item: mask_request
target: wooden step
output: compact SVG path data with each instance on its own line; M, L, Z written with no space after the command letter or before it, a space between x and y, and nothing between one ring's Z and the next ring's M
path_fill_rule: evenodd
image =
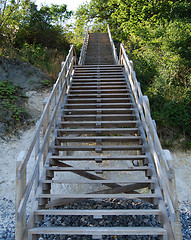
M117 74L115 73L121 73L119 74L123 73L123 72L122 68L115 68L117 67L108 68L104 67L106 68L75 68L75 74L76 76L80 74L93 74L97 73L96 74L100 73L100 74L104 73L102 74L108 73L113 74L113 73Z
M34 215L52 215L67 216L71 215L76 216L96 216L100 215L107 216L119 216L124 215L122 216L127 216L148 215L161 215L162 213L160 210L156 209L138 209L140 210L134 209L114 209L104 210L106 209L99 210L95 209L97 210L75 209L58 209L60 210L55 209L51 210L38 210L34 212Z
M134 155L116 156L87 156L83 157L77 156L54 156L54 155L49 158L53 160L66 161L93 161L95 160L96 162L101 161L126 161L139 160L143 160L147 159L147 156L145 155Z
M92 94L73 94L69 93L67 96L67 99L80 98L100 98L105 99L113 97L114 98L118 99L126 97L128 97L132 96L131 93L127 92L128 93L122 93L118 94L114 93L115 94L111 93L113 94L102 94L104 93L99 94L95 93L97 94L94 93Z
M95 126L93 125L100 126L104 126L102 127L107 126L105 127L110 126L108 127L115 126L128 127L134 125L132 126L136 126L138 123L138 121L134 120L134 121L132 120L130 121L64 121L59 123L63 126L75 126L73 125L78 126L76 125L84 126L82 125L91 126Z
M117 98L119 99L113 98L106 98L108 99L102 98L78 98L70 99L71 98L67 99L67 103L71 104L76 103L98 103L96 102L105 103L128 103L132 102L131 98Z
M138 128L91 128L69 129L61 129L61 128L57 130L58 133L65 134L137 134L139 130Z
M74 86L76 87L71 86L70 91L77 90L84 90L82 91L93 90L91 89L95 90L97 89L102 91L105 90L103 91L107 90L107 91L115 89L116 90L125 90L127 89L128 91L128 87L125 85L118 85L120 86L113 85L103 86L99 84L98 86L98 84L95 86Z
M91 76L89 77L93 76L97 76L99 74L101 76L108 76L109 74L109 77L115 76L119 77L117 76L124 76L122 71L118 71L114 70L113 71L109 70L111 71L107 70L109 71L98 71L92 72L94 71L84 72L86 71L80 72L76 72L75 70L75 75L73 76L77 77L86 76Z
M123 194L41 194L37 197L40 199L48 199L46 198L50 199L50 198L54 199L58 198L67 199L103 199L157 199L159 198L158 194L125 194L121 193Z
M97 142L95 141L108 142L139 142L142 138L139 136L125 136L121 137L117 136L107 137L109 136L100 136L82 137L74 137L68 136L70 137L55 137L55 141L56 140L59 142Z
M133 145L121 146L122 145L115 146L117 145L111 146L104 146L100 145L92 146L58 146L54 145L53 148L58 151L94 151L98 152L107 151L124 151L141 150L143 149L143 145Z
M111 86L116 85L126 85L127 87L126 82L125 80L121 81L123 80L119 81L104 81L106 82L102 81L103 82L99 81L93 81L89 82L85 81L77 81L73 80L71 85L72 87L77 86L96 86L97 84L106 85L113 85Z
M113 108L94 108L92 109L63 109L63 111L65 114L69 114L69 115L73 114L77 115L78 114L84 115L97 113L100 114L128 114L133 113L135 112L135 108L119 108L121 109Z
M118 82L125 81L127 80L123 77L124 78L119 77L115 78L111 77L113 78L92 78L94 79L90 78L83 78L85 79L81 78L81 79L73 77L73 82L76 83L81 82L86 83L97 82L101 82L99 83L106 82L104 83L108 82L109 83L113 81Z
M107 127L114 128L112 127L117 128L115 127L120 128L118 127L124 128L128 128L128 127L132 128L137 127L138 123L138 121L74 121L63 121L59 124L61 124L62 128L65 127L76 127L93 128L97 126L98 127L109 128Z
M61 172L76 171L80 171L97 172L117 172L115 171L126 172L145 171L149 170L149 168L148 166L144 166L138 167L140 166L132 167L114 167L87 167L83 168L79 167L62 167L52 166L54 167L49 167L45 169L48 171L57 171Z
M132 235L152 235L156 236L157 235L161 236L166 235L166 230L162 228L154 227L42 227L38 227L29 230L29 235L49 234L70 235L99 235L97 236L104 235L108 235L106 236L113 235L121 235L125 236Z
M67 180L61 179L57 180L53 179L54 180L42 180L42 183L45 184L103 184L101 185L109 184L115 184L113 183L122 184L152 184L157 183L153 180L140 180L124 181L114 180L116 181L108 180L75 180L71 180L65 179Z
M96 108L122 108L133 107L133 103L104 103L99 102L95 103L81 103L77 104L75 103L69 104L65 104L65 108L70 109L86 109L91 108L89 109Z
M75 76L74 74L73 79L76 80L78 79L79 81L83 79L83 80L87 79L93 81L100 79L105 80L103 81L107 81L108 78L110 81L117 80L125 80L125 76L124 78L123 74L119 75L105 75L101 74L103 75L96 75L88 76L90 75Z
M118 64L120 65L108 65L110 64L106 65L98 65L100 64L94 65L96 64L92 65L94 64L90 65L91 64L87 65L86 64L82 65L74 65L74 68L78 70L79 69L99 69L97 68L102 69L121 69L125 66Z
M108 89L110 90L106 89L102 89L100 88L101 89L87 90L70 90L70 94L88 94L92 93L96 94L97 92L97 94L108 93L126 93L130 91L126 88L124 89Z
M62 115L62 118L69 119L79 119L83 120L81 119L88 120L88 122L90 118L98 120L99 119L103 120L108 118L110 120L112 119L113 120L117 119L122 120L126 119L127 120L133 120L137 117L136 116L135 114L92 114L90 115Z

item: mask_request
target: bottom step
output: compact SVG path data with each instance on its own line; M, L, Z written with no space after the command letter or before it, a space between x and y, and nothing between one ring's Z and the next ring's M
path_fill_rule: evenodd
M166 230L162 228L148 227L38 227L29 230L29 236L34 235L46 234L63 235L148 235L161 236L166 235Z

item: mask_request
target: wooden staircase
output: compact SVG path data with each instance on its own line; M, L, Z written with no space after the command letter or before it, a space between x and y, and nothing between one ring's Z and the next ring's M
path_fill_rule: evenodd
M114 60L112 54L112 52L108 35L107 33L90 33L89 36L88 46L88 50L86 54L85 65L109 65L114 64Z
M33 210L29 218L24 239L143 239L160 239L171 240L175 239L172 232L155 166L150 153L147 140L131 88L122 65L115 65L109 42L108 34L98 34L90 34L85 61L85 65L75 65L71 83L61 109L60 119L55 125L54 137L51 142L48 155L37 192ZM109 216L114 216L118 219L130 219L128 223L115 225L114 220L109 221ZM64 224L69 216L75 216L76 224ZM131 208L122 208L118 201L131 202ZM99 208L85 207L88 202L99 202ZM116 203L115 207L111 208L105 205L107 201ZM84 217L91 219L90 224L81 224ZM140 221L136 224L130 224L132 219ZM57 219L61 219L61 225L56 225ZM99 223L107 220L107 224ZM54 217L55 223L51 222ZM102 51L106 52L105 56Z

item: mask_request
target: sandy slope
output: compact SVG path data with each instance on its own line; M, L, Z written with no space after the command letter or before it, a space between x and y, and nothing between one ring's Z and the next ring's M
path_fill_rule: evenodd
M25 150L28 148L35 129L35 126L31 126L28 130L19 133L20 137L12 137L7 141L0 139L0 194L0 198L4 197L10 200L14 201L15 191L15 178L16 160L18 156L20 151ZM41 114L43 107L43 99L44 99L50 95L49 90L45 90L41 92L31 91L27 92L27 94L29 98L28 102L27 107L31 114L31 118L36 122L39 118Z

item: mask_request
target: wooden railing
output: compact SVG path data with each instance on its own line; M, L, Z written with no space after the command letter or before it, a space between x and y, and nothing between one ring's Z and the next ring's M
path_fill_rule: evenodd
M72 45L66 58L65 62L62 63L62 68L57 80L49 97L44 105L44 110L40 119L37 123L35 132L28 150L27 152L21 152L18 158L16 172L16 225L15 229L16 237L15 239L18 240L22 239L24 234L24 230L26 226L26 210L30 195L37 191L38 186L40 178L42 174L43 168L49 153L50 141L53 138L55 126L59 120L59 115L61 111L62 105L69 89L72 78L73 70L73 66L77 64L77 59L74 48ZM33 169L31 172L31 168Z
M113 41L110 30L109 25L107 25L109 38L111 46L113 58L116 65L120 64L119 63L118 57L114 42Z
M86 33L84 39L83 44L80 55L78 65L83 65L85 61L85 59L87 48L89 37L89 26L86 31Z
M129 60L128 55L127 55L123 44L121 44L120 49L119 64L123 65L131 87L138 110L146 137L150 153L154 162L156 172L158 177L159 183L160 188L163 195L164 200L166 201L167 205L170 215L170 220L173 234L175 240L181 240L182 238L180 222L179 213L178 203L176 189L174 172L173 165L173 160L171 154L168 150L163 150L157 133L155 121L151 117L149 101L147 96L143 96L141 89L140 84L137 80L135 72L133 69L133 62Z

